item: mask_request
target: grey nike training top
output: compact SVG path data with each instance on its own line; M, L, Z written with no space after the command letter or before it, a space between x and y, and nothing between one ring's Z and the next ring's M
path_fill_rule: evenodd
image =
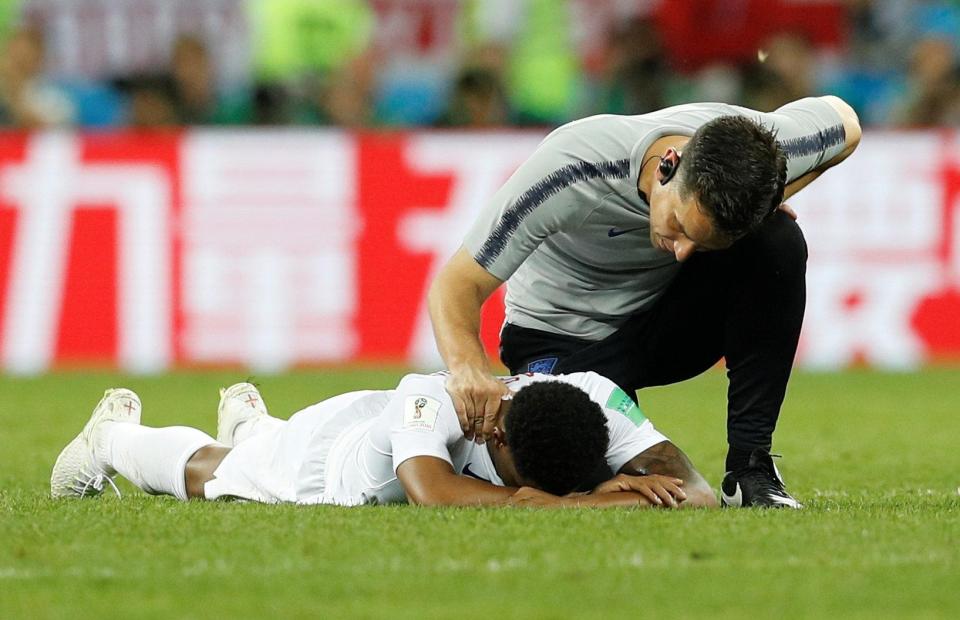
M469 231L463 244L482 267L497 278L507 281L506 321L514 325L598 341L615 331L631 315L652 305L681 267L673 255L652 247L649 235L649 205L638 196L637 185L644 154L653 142L667 135L692 135L698 127L721 115L745 115L774 130L788 160L788 184L841 152L846 145L842 119L830 104L816 98L805 98L768 113L720 103L687 104L637 116L599 115L572 122L554 130L494 196Z

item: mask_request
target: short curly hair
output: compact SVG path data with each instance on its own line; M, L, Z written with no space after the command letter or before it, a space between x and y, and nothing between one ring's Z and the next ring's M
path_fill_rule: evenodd
M611 476L605 457L609 441L606 418L598 404L591 400L585 392L577 387L563 382L549 380L534 383L522 388L513 396L511 406L505 418L504 429L518 474L542 490L558 495L564 495L573 491L590 489L598 482Z
M681 197L697 199L720 233L731 240L735 240L757 229L775 211L783 199L787 174L787 160L774 132L748 117L732 115L716 118L698 128L683 150L677 174L680 184Z

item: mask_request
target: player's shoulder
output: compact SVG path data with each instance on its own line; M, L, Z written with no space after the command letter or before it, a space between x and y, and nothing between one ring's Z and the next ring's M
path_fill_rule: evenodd
M455 410L451 399L445 388L445 383L448 373L437 373L429 374L411 373L402 377L396 388L396 395L403 412L403 427L421 430L434 430L440 420L444 421L443 427L459 427Z
M444 387L449 373L442 371L428 374L420 373L409 373L403 376L398 383L397 390L402 392L412 390L446 391Z

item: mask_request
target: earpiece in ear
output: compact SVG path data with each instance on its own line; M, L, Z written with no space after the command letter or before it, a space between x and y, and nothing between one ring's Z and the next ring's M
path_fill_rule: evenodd
M658 168L661 175L660 184L664 185L670 181L676 173L679 161L674 161L661 156Z

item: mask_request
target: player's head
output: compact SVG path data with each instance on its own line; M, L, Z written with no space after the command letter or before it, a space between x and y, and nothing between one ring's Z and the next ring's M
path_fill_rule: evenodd
M598 405L582 390L572 385L556 381L542 381L523 387L512 397L511 404L503 422L504 440L509 449L520 483L561 496L576 490L587 490L599 482L611 476L605 459L609 438L605 416Z
M695 251L722 249L759 227L776 209L782 201L786 178L786 158L776 141L774 133L751 119L741 116L723 116L706 123L697 130L682 150L668 149L658 166L651 196L651 240L655 247L676 254L678 260L685 260Z

